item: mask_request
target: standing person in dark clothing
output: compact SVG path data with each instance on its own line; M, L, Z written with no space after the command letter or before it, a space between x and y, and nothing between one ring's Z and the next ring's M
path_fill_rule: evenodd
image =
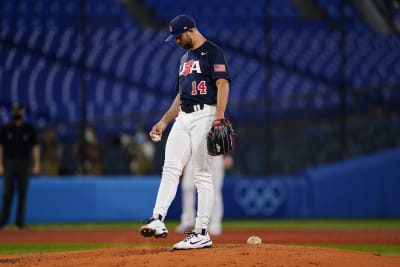
M2 211L0 221L0 227L2 228L7 224L14 193L14 188L16 181L18 184L18 204L16 220L16 226L21 229L25 228L25 207L29 176L31 171L34 174L39 174L40 170L40 152L36 130L33 126L25 121L25 109L21 106L15 106L12 110L12 121L4 125L0 128L0 175L4 176L2 203Z

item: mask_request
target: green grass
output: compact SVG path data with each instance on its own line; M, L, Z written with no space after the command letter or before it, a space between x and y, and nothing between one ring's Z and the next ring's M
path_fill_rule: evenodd
M348 220L225 220L223 224L224 229L243 229L247 230L256 229L343 229L374 230L400 230L400 219L350 219ZM138 246L142 244L14 244L0 243L0 254L10 254L48 252L80 250L96 249L123 246ZM134 222L115 222L83 223L51 224L33 224L29 225L30 229L42 229L65 230L70 229L83 230L87 229L96 230L136 230L143 224L136 221ZM324 245L312 245L308 244L304 246L326 247L360 251L374 253L383 254L400 255L400 245L332 245L328 244ZM167 221L166 223L168 228L173 229L178 225L178 221Z
M385 230L400 230L400 219L391 220L385 219L351 219L347 220L225 220L223 224L224 229L361 229L365 230L369 229L374 230L380 229ZM142 222L133 221L135 222L110 222L88 223L77 223L55 224L34 224L30 225L30 229L97 229L110 229L108 230L117 229L115 230L138 229L142 224ZM166 226L172 229L178 225L178 221L166 221Z
M115 247L115 245L109 244L79 244L75 243L71 244L14 244L0 243L0 254L17 254L30 253L53 252L69 251L80 250L84 250L97 249L104 248Z
M229 221L224 221L224 227L227 229L344 229L375 230L379 229L384 230L400 230L400 220L374 219L349 219L347 220L251 220Z
M69 251L90 250L109 248L118 248L137 247L141 247L144 245L141 243L54 243L50 244L40 243L32 243L28 244L26 243L21 244L15 243L0 243L0 254L19 254L38 253L61 252ZM163 246L170 247L173 243L157 243L157 246Z
M131 247L140 246L140 244L81 244L77 243L59 244L12 244L0 243L0 254L14 254L37 253L57 252L68 251L86 250L97 249L109 248L122 247ZM360 244L356 245L344 245L320 244L316 245L304 244L299 244L303 246L316 247L336 248L340 249L357 251L380 254L395 255L400 255L400 245L364 245ZM161 243L158 245L162 246L164 245L169 246L170 244Z

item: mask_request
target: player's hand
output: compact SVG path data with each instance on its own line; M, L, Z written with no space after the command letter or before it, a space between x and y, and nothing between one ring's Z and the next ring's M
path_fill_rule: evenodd
M4 172L4 168L2 163L0 163L0 176L3 176Z
M226 118L217 118L213 121L212 126L213 127L219 129L220 129L224 127L223 123L225 119Z
M158 136L162 137L162 134L165 129L166 129L167 125L168 124L166 124L161 121L159 122L153 126L152 130L149 133L149 134L152 139L154 135L158 135Z

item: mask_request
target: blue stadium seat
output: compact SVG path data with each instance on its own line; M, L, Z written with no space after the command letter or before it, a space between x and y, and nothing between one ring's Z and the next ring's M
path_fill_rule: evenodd
M336 87L340 78L340 36L326 25L315 23L286 23L300 19L297 9L288 1L270 0L271 30L268 52L265 47L264 23L265 1L255 0L251 2L240 0L233 5L229 0L214 1L207 3L196 1L186 1L146 0L146 4L155 8L158 18L165 22L183 11L194 14L200 29L207 36L225 49L233 80L230 100L234 103L266 100L270 93L278 103L271 107L278 118L286 114L298 115L302 108L319 112L325 109L335 112L338 102ZM79 119L81 114L79 61L82 52L80 45L79 20L73 19L80 11L80 0L45 0L41 1L21 0L20 6L11 1L5 1L1 37L13 47L0 46L1 74L2 85L19 87L7 93L0 92L0 101L27 101L33 110L50 120L63 120L71 122ZM109 0L89 0L87 8L89 25L87 66L89 71L88 98L93 118L100 116L119 116L128 112L156 112L165 111L175 93L174 87L179 59L184 52L173 43L163 43L167 30L141 29L132 18L128 17L122 4ZM346 30L347 38L347 85L352 88L375 86L385 83L394 84L400 80L400 60L399 39L391 36L382 36L369 32L362 23L358 22ZM320 0L319 3L334 20L340 15L340 1ZM345 12L353 22L359 20L358 14L347 4ZM233 113L241 118L264 111L254 108L250 113L238 111ZM272 57L267 70L264 66L266 54ZM266 75L271 75L271 93L267 91L268 80ZM382 93L377 103L387 103ZM20 77L26 75L27 80L12 83ZM28 95L24 96L23 88L28 88ZM164 102L160 105L154 104L160 99ZM18 18L14 15L18 13L22 15ZM217 17L214 10L218 10Z

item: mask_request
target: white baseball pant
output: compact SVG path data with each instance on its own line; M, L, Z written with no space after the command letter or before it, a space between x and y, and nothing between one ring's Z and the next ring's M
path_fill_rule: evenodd
M176 195L179 179L183 169L190 157L193 170L193 180L198 192L198 210L195 225L195 230L200 232L202 228L207 230L214 201L214 194L211 170L212 157L207 152L207 145L206 136L211 127L215 114L216 106L205 105L203 109L190 113L184 113L181 110L172 127L168 137L165 149L165 158L161 180L153 213L153 217L157 219L160 214L164 219L167 214L169 208Z
M223 208L223 202L222 193L223 181L225 172L224 163L224 158L222 155L212 157L212 175L214 187L214 203L210 219L209 230L211 234L220 234L222 230ZM182 205L181 224L182 228L190 227L194 225L195 221L195 212L196 194L192 171L192 165L190 159L185 167L182 182Z

